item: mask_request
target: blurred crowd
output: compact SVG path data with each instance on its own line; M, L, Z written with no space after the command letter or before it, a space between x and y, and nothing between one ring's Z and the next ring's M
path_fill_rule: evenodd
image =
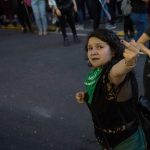
M22 33L38 31L38 35L47 35L47 32L49 25L53 25L59 28L62 34L64 41L64 45L69 45L69 43L66 32L66 26L70 25L74 38L75 42L79 43L79 40L76 31L77 29L82 30L88 26L88 23L92 23L93 30L98 29L100 24L104 24L105 28L112 30L116 28L116 23L124 21L124 30L125 36L123 37L127 40L135 36L135 27L138 32L135 38L136 40L143 33L147 25L149 19L150 9L150 4L149 0L0 0L0 25L6 26L10 24L14 26L21 24L22 29Z

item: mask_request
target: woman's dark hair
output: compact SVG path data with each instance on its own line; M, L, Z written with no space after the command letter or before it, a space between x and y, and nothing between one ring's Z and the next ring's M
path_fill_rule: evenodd
M122 59L123 59L123 54L125 47L120 41L119 37L112 31L111 31L107 29L99 29L94 31L88 36L87 41L85 47L86 53L88 50L88 46L87 48L89 40L91 37L95 37L107 43L110 47L113 52L115 52L115 56L113 58L111 62L113 63L113 65Z

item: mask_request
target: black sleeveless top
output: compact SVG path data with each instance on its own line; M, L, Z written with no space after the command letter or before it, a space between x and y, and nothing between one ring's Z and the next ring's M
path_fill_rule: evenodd
M93 97L93 99L91 104L87 104L91 112L94 125L94 127L97 127L105 129L113 129L117 127L119 127L128 123L136 119L136 108L135 102L138 96L137 84L135 79L134 76L130 77L131 72L127 75L125 80L116 88L112 84L110 89L109 90L107 84L111 84L108 78L108 73L104 71L102 75L97 83ZM131 133L125 132L121 133L123 134L117 135L106 135L109 142L111 146L115 146L125 139L129 137ZM130 98L124 101L117 101L117 97L120 91L119 89L122 89L125 84L127 84L127 83L131 84L131 92L132 94ZM101 132L95 128L95 132L96 136L101 136ZM132 90L134 89L135 91ZM111 96L111 101L110 99ZM136 128L137 130L137 125Z

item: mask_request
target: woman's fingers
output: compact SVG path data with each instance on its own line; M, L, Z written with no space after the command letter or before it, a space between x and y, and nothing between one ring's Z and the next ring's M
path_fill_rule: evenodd
M79 92L77 93L76 94L76 99L78 103L84 103L85 93L83 92Z
M131 59L138 56L139 54L140 49L140 45L139 44L134 41L136 40L131 40L131 42L128 42L124 40L123 41L122 43L124 44L126 48L124 52L125 53L129 54L126 56L130 56L127 58L130 59L131 57Z
M76 99L79 100L80 98L80 93L76 93Z
M132 42L128 42L124 40L122 42L125 46L126 48L123 54L125 61L126 65L129 66L135 66L137 57L139 54L140 47L139 44L138 44L133 40L130 41Z
M126 49L127 49L135 53L139 53L140 48L139 44L138 44L133 40L130 41L132 42L128 42L124 40L122 40L122 43L125 45Z
M141 48L140 44L136 42L134 41L136 40L131 40L130 44L135 47L138 53L139 53L139 52Z

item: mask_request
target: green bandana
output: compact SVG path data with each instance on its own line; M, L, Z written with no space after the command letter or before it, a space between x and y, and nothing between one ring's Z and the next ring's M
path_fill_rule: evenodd
M84 82L86 90L89 96L88 103L91 104L94 92L96 85L102 71L102 68L96 68L94 69L90 72L85 80L85 82Z

